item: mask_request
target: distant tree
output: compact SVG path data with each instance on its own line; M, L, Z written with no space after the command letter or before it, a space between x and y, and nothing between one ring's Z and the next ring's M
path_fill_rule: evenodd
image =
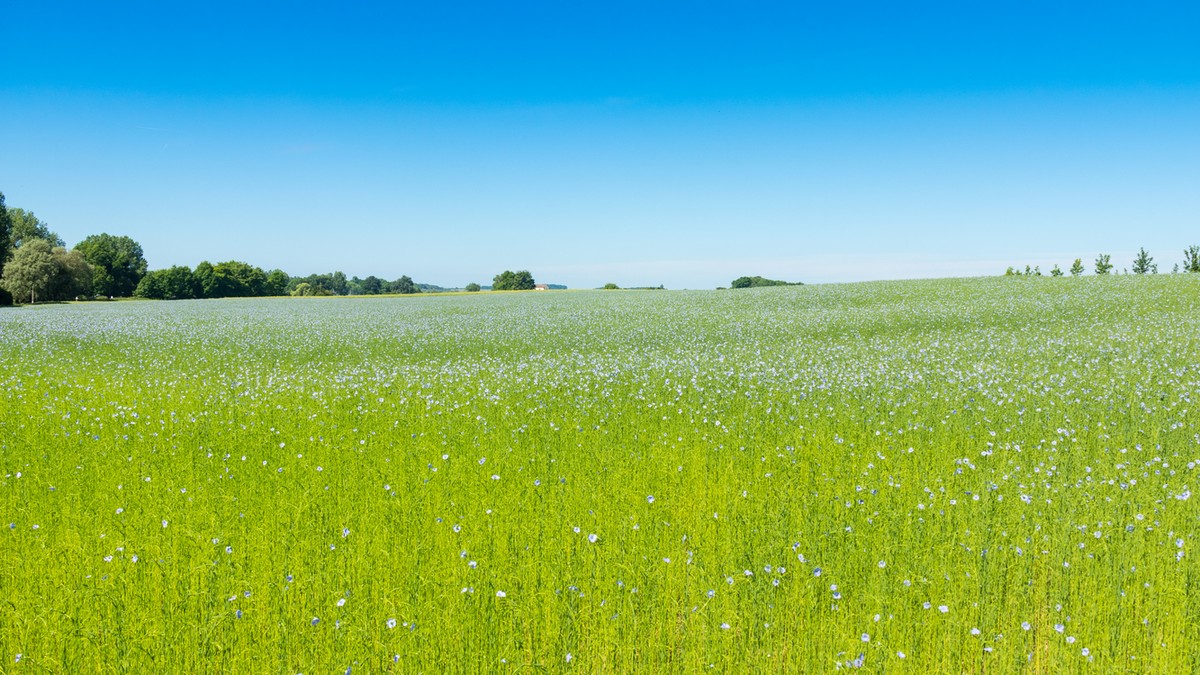
M514 290L531 290L535 288L535 283L534 279L529 271L525 270L514 272L506 270L500 274L495 276L493 280L492 289L497 291Z
M1094 263L1095 274L1100 275L1107 275L1112 272L1113 266L1110 261L1111 256L1107 254L1099 254Z
M265 294L266 280L266 274L259 268L240 261L229 261L219 263L213 266L214 292L207 297L257 297Z
M348 295L349 291L348 284L345 274L340 271L335 271L330 277L330 285L329 289L336 295Z
M53 248L52 253L57 269L53 278L45 293L46 299L59 300L67 300L82 297L92 297L93 271L80 252L75 250L68 250L60 246Z
M603 290L618 290L619 286L615 283L610 282L603 285Z
M480 284L472 282L466 285L465 291L470 292L479 292L481 289Z
M730 288L734 289L777 286L804 285L799 282L790 282L768 279L758 276L744 276L736 279L731 282Z
M299 297L328 296L334 295L329 289L320 286L313 285L306 281L301 281L291 290L291 295Z
M514 273L510 271L506 271L493 277L492 290L499 291L513 290L514 278Z
M1076 258L1073 263L1070 269L1070 274L1075 277L1082 275L1085 270L1084 269L1081 258Z
M1177 263L1173 265L1172 274L1178 274L1180 269L1180 268L1178 263Z
M275 269L267 273L264 289L265 296L279 296L286 295L290 279L286 273L279 269Z
M384 281L372 275L361 281L359 285L362 294L371 295L377 295L383 292L384 286Z
M1139 252L1133 263L1133 273L1139 275L1144 275L1148 273L1157 273L1157 268L1153 263L1153 259L1144 248L1140 248Z
M10 254L11 240L11 219L5 204L5 199L4 194L0 191L0 270L8 259Z
M409 276L404 275L390 284L390 292L398 294L414 294L421 291Z
M131 295L146 272L147 265L141 246L131 238L124 236L115 236L104 233L97 235L91 235L75 246L93 268L94 291L102 295L126 297Z
M1017 275L1017 273L1013 266L1008 266L1004 274L1006 276L1013 276Z
M44 240L34 240L17 250L10 261L3 267L3 277L0 282L18 301L28 297L31 304L36 302L39 295L43 295L51 286L60 268L54 258L51 244Z
M1063 271L1060 268L1056 263L1050 273L1052 277L1060 277L1064 275Z
M144 276L135 292L135 296L152 299L163 299L170 300L203 297L203 292L195 275L191 269L185 266L174 266L168 269L151 271Z
M55 247L65 247L64 242L57 234L49 230L47 224L39 220L33 213L20 208L8 208L9 214L12 226L11 243L14 249L18 248L28 241L35 239L42 239L48 241Z
M1200 245L1193 245L1184 251L1183 271L1191 273L1200 273ZM2 199L0 199L0 205L2 205Z
M198 298L206 298L217 297L213 294L216 290L216 280L214 276L212 264L207 261L203 261L198 264L193 273L194 280L196 285Z

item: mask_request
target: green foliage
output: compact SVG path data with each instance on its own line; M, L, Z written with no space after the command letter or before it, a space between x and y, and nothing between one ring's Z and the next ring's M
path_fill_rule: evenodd
M420 293L421 291L409 276L405 275L389 284L387 289L389 293L404 294L411 294Z
M372 275L359 282L359 293L366 295L377 295L383 293L385 288L385 282L381 279Z
M3 192L0 192L0 269L6 263L9 257L11 245L11 218L5 204L5 198Z
M287 295L287 291L290 281L290 277L284 272L278 269L274 269L267 273L264 289L264 294L268 296L280 296Z
M1050 273L1052 277L1060 277L1064 275L1064 273L1059 266L1060 265L1055 264Z
M1153 264L1153 259L1144 248L1140 248L1139 252L1133 263L1133 273L1139 275L1144 275L1148 273L1157 273L1157 265Z
M144 276L135 292L135 296L151 299L164 299L169 300L198 298L204 296L200 284L192 270L185 266L174 266L168 269L151 271Z
M519 290L533 290L536 284L530 272L525 270L514 272L506 270L500 274L495 276L493 280L492 289L496 291Z
M1101 254L1095 259L1094 266L1095 274L1100 275L1107 275L1111 273L1113 266L1110 261L1111 257L1109 254Z
M41 221L30 211L28 212L20 208L8 208L12 226L11 242L14 249L33 239L42 239L50 242L53 247L64 247L65 243L57 234L49 230L47 224Z
M140 245L128 236L116 236L103 233L98 235L91 235L75 246L93 268L93 278L94 292L100 295L120 297L130 297L147 270L147 263Z
M59 266L55 260L50 242L43 240L32 240L16 251L9 262L4 265L3 277L0 281L16 300L22 302L26 299L35 304L39 296L44 296L51 287L59 272Z
M1200 273L1200 245L1193 245L1184 250L1184 256L1183 271L1190 273Z
M1073 263L1070 269L1070 273L1073 277L1077 277L1083 274L1085 270L1081 258L1076 258Z
M224 297L255 297L265 295L266 285L266 275L261 268L239 261L228 261L213 265L213 277L212 292L207 297L217 298Z
M313 289L317 289L324 292L311 292L306 295L346 295L349 291L349 285L344 273L338 271L333 273L323 274L313 274L306 277L291 277L288 287L291 294L296 296L295 289L302 283L306 284Z
M734 289L779 286L804 285L800 282L790 282L767 279L760 276L744 276L736 279L731 282L730 287Z
M68 250L62 247L55 247L51 252L57 268L56 273L46 291L46 298L53 300L67 300L79 298L88 298L92 296L93 271L80 252L75 250Z
M603 285L603 290L618 290L619 286L615 283L610 282Z
M468 292L479 292L481 289L480 285L477 283L472 282L472 283L467 284L464 290Z
M308 281L302 281L295 285L290 293L292 296L301 297L334 296L332 291L322 286L310 284Z

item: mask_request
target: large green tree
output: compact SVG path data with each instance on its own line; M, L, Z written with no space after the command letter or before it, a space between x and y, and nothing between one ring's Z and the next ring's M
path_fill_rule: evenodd
M388 290L390 293L403 294L413 294L420 293L420 289L409 276L403 275L398 279L388 284Z
M241 261L225 261L212 266L212 274L213 282L207 297L253 297L265 295L267 277L265 272L260 268Z
M3 268L3 276L0 282L18 301L28 298L30 303L35 303L40 295L44 295L50 288L58 272L59 267L54 258L53 248L49 242L42 240L34 240L17 250L10 261Z
M91 235L75 246L93 268L94 292L100 295L124 297L131 296L147 270L147 263L140 245L128 236L116 236L103 233L98 235Z
M60 246L55 246L51 252L57 269L45 293L46 300L67 300L92 296L93 271L80 252L75 250L68 250Z
M5 199L4 194L0 191L0 266L1 268L8 259L11 243L11 222L8 210L5 205Z
M282 296L287 294L287 289L291 278L284 272L278 269L274 269L267 273L265 285L265 294L269 296Z
M32 211L26 211L20 208L8 208L11 224L11 244L14 249L19 248L25 243L34 239L42 239L48 241L55 247L64 247L65 243L57 234L48 229L48 225L36 217Z
M197 295L198 298L208 298L215 297L216 281L214 277L213 265L207 261L203 261L198 264L193 273L195 281L198 290Z
M151 271L144 276L135 291L135 296L153 299L188 299L200 297L201 293L198 283L191 269L185 266L174 266L168 269Z
M506 270L493 278L492 289L497 291L504 290L531 290L535 288L535 282L530 272L525 270L514 272Z

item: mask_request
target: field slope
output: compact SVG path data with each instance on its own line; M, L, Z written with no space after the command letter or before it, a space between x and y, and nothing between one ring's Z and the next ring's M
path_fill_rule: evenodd
M542 672L820 672L857 665L885 672L1200 672L1200 495L1200 410L1200 274L1144 277L943 280L700 292L578 292L357 300L291 299L61 305L0 312L0 672Z

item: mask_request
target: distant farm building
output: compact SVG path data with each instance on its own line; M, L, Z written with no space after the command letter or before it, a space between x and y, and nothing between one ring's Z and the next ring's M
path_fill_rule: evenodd
M535 284L534 290L541 291L545 291L550 290L549 284Z

